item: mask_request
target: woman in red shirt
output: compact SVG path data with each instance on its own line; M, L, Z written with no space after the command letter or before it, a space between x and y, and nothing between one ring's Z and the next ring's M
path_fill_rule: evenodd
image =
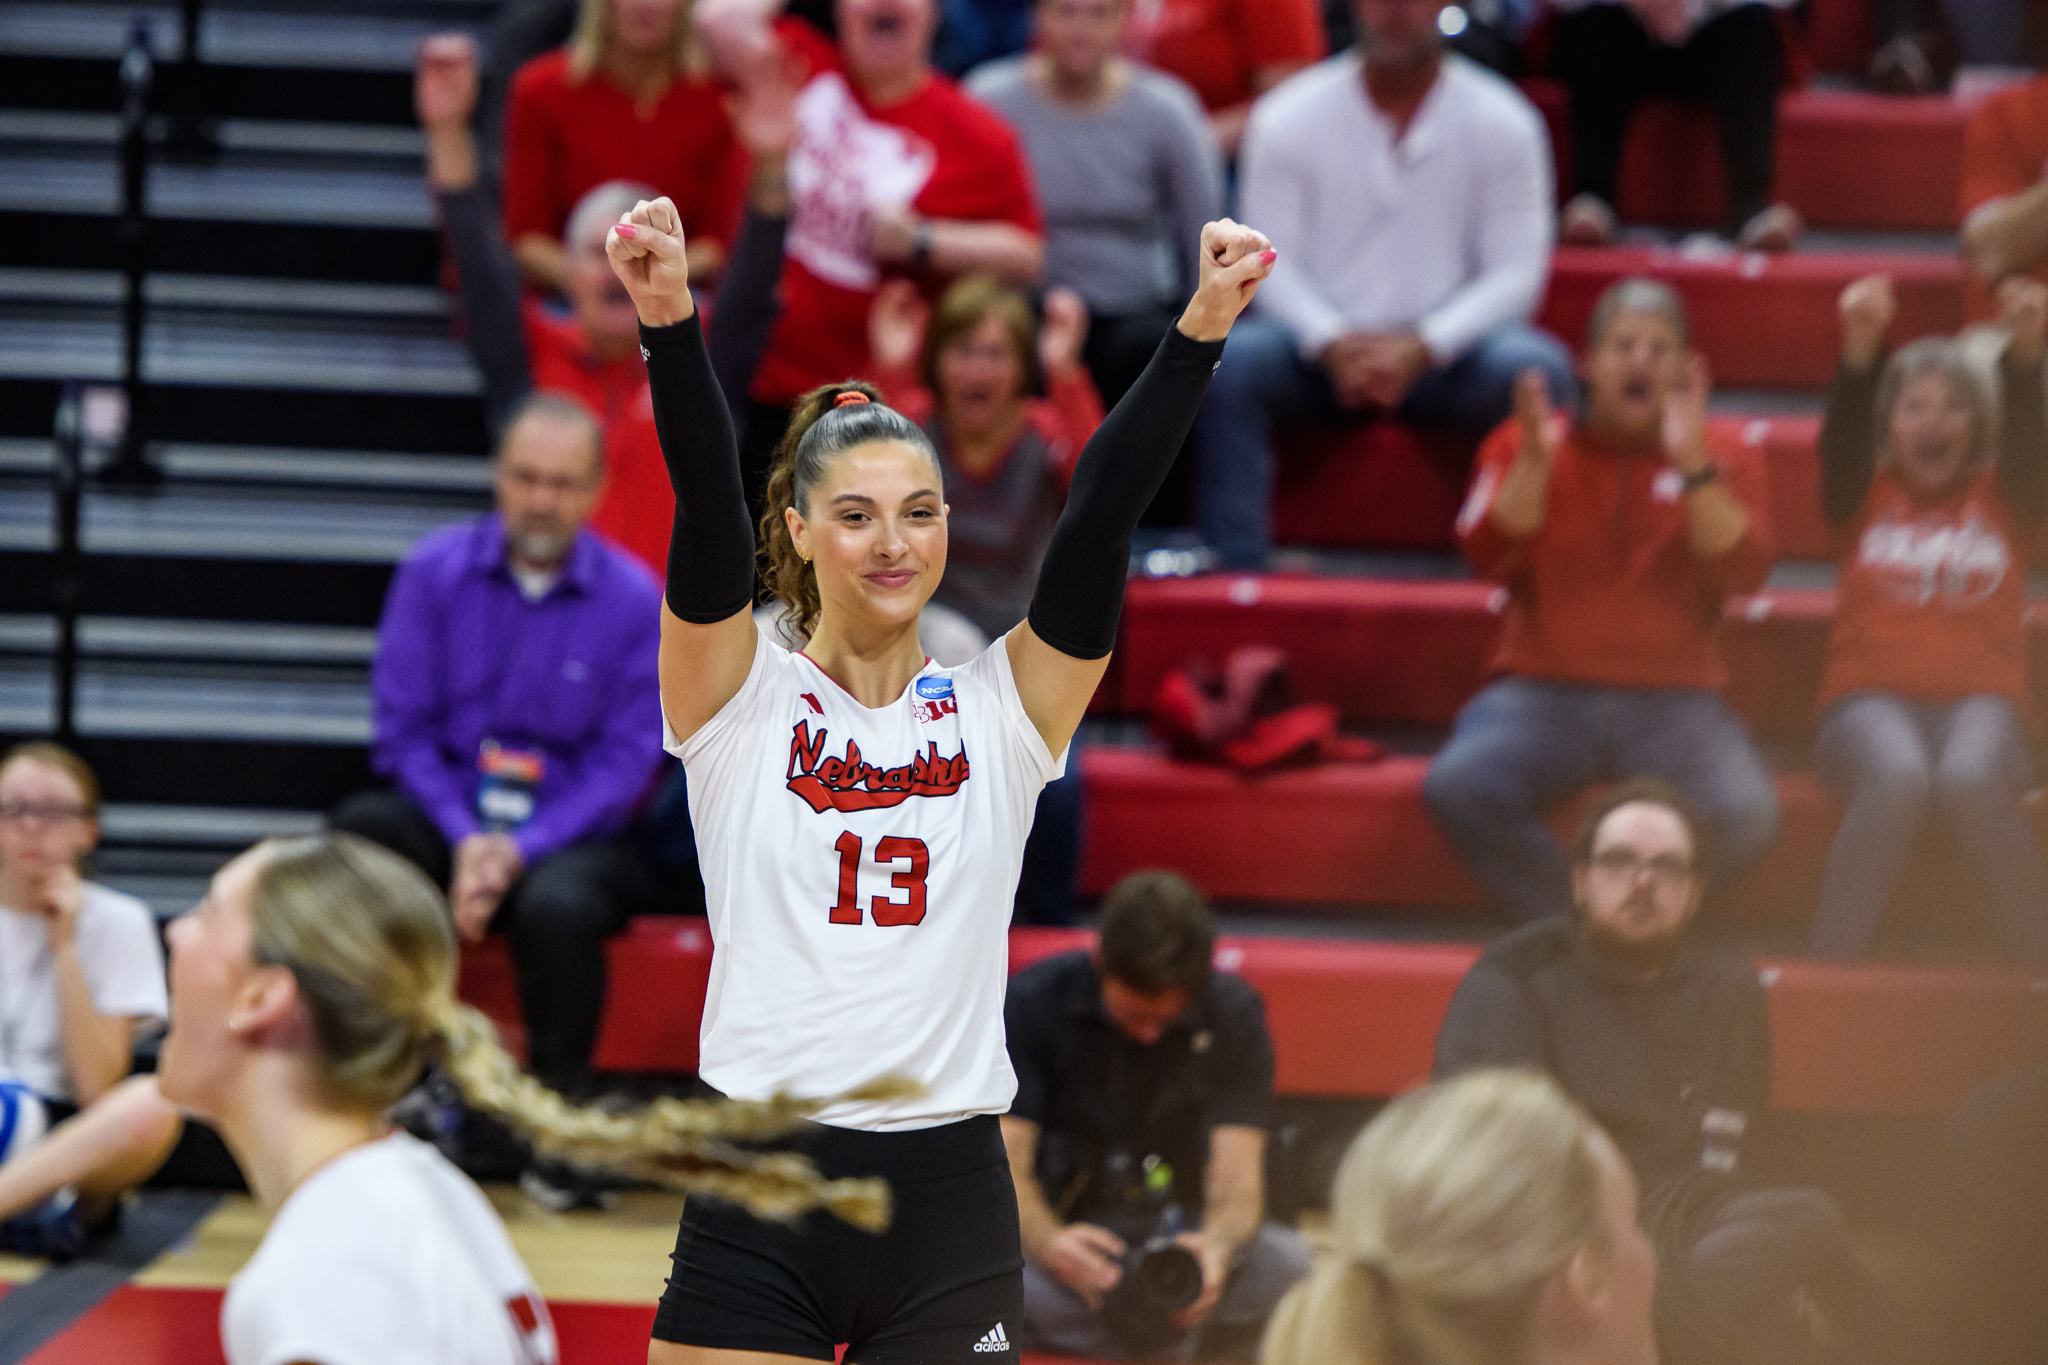
M645 183L675 201L690 237L691 269L715 275L736 222L746 171L745 158L729 127L723 105L723 87L713 78L695 37L690 0L584 0L570 44L525 63L513 78L506 118L503 185L503 228L525 280L550 291L562 288L568 267L561 239L571 210L590 189L612 180Z
M1906 346L1880 368L1884 337L1895 310L1888 277L1857 280L1842 294L1843 356L1829 395L1820 448L1823 508L1844 545L1834 626L1819 699L1818 768L1847 809L1828 859L1809 940L1814 955L1846 959L1862 953L1930 816L1967 856L2008 939L2029 959L2048 960L2048 867L2018 804L2032 781L2023 614L2028 551L2048 500L2048 414L2044 414L2042 362L2048 287L2030 280L2008 281L1999 295L2011 338L2000 365L2003 403L1994 431L1991 400L1955 342L1931 337Z

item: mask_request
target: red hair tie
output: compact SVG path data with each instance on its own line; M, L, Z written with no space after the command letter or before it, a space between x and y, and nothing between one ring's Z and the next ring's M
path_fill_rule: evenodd
M865 404L871 401L867 395L856 390L849 390L836 396L832 405L835 409L857 404Z

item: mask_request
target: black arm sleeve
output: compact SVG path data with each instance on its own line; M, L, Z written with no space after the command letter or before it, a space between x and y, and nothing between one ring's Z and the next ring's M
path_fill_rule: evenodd
M1174 327L1169 332L1145 371L1103 422L1078 458L1066 506L1055 528L1041 568L1028 619L1039 639L1070 657L1091 660L1106 656L1114 646L1128 569L1131 537L1141 515L1158 491L1184 441L1223 352L1224 342L1196 342Z
M2044 408L2043 366L2038 363L2027 365L2002 364L2002 407L1998 483L2002 499L2011 513L2024 525L2032 526L2048 509L2048 408Z
M501 436L507 418L532 387L521 314L520 285L516 270L502 244L497 216L489 195L478 185L463 189L438 191L437 197L459 276L461 302L466 316L468 348L483 377L487 429L494 443Z
M712 368L730 411L739 414L779 316L780 306L777 289L784 265L784 242L789 221L788 215L768 216L749 208L735 242L716 299L709 343Z
M1866 369L1858 372L1839 365L1828 391L1819 442L1822 511L1831 527L1845 526L1859 514L1869 492L1876 455L1876 393L1882 358Z
M646 359L657 433L677 501L669 548L665 596L671 612L686 622L711 625L734 616L753 602L755 543L742 483L733 424L713 375L698 318L694 314L680 323L658 328L640 327L641 346Z

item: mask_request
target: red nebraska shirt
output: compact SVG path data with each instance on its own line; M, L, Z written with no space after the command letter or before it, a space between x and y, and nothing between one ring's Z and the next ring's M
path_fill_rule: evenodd
M1327 37L1318 6L1311 0L1137 0L1126 44L1134 57L1178 77L1194 87L1210 111L1232 107L1253 98L1252 75L1257 69L1283 62L1316 62L1327 54Z
M1999 498L1992 473L1983 474L1960 492L1933 504L1917 500L1895 479L1881 470L1875 477L1861 516L1847 529L1830 648L1819 696L1821 708L1851 692L1880 691L1923 702L1950 703L1978 693L2006 697L2024 714L2028 709L2024 628L2026 548Z
M1685 527L1682 476L1659 457L1617 453L1583 429L1572 429L1555 457L1544 522L1531 537L1504 533L1490 516L1496 494L1520 446L1520 429L1512 419L1492 433L1480 449L1474 482L1457 524L1462 545L1477 574L1504 584L1509 593L1496 667L1501 672L1551 680L1630 688L1722 688L1727 677L1717 641L1726 597L1760 589L1770 568L1765 472L1755 450L1709 435L1709 457L1750 517L1745 538L1720 559L1703 559L1691 549Z
M710 79L678 78L642 117L632 98L596 72L579 84L571 81L566 50L556 50L527 61L513 77L506 120L503 178L504 231L509 241L531 233L559 238L574 207L587 191L615 179L642 182L671 197L680 211L686 236L727 244L736 230L747 173L746 157L734 137L722 103L725 88Z
M1984 100L1971 114L1966 125L1960 192L1960 212L1964 218L1987 202L2021 193L2048 177L2048 75L2028 83L1998 91ZM1972 274L1966 287L1970 317L1980 320L1996 316L1995 302ZM2033 273L2048 281L2048 262L2042 262Z
M596 413L604 429L608 478L606 490L592 516L589 526L662 574L665 570L675 502L657 437L645 367L638 353L607 363L591 355L580 331L569 319L552 315L529 299L523 315L533 388L570 394Z
M786 406L811 388L861 373L867 364L867 313L883 271L866 250L867 218L870 208L906 206L937 219L1008 222L1036 234L1042 227L1029 172L1015 135L1000 117L937 74L908 97L883 109L872 106L841 71L837 49L800 20L777 25L784 40L809 60L814 74L797 99L798 130L788 166L792 207L780 293L783 307L752 389L754 399Z

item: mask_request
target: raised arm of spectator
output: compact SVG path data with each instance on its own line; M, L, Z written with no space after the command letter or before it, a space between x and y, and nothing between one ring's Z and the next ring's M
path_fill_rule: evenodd
M1512 136L1504 135L1460 152L1485 161L1483 198L1470 229L1474 259L1470 279L1417 323L1416 331L1436 366L1451 363L1499 325L1529 320L1535 313L1542 295L1554 240L1554 192L1551 157L1545 135L1533 110L1525 110ZM1399 269L1399 262L1387 262L1387 269Z
M696 0L689 14L713 68L730 77L739 78L762 62L772 58L778 45L773 32L773 24L782 11L787 0Z
M1182 85L1169 84L1175 116L1161 134L1161 155L1169 213L1169 224L1179 269L1179 291L1191 295L1199 280L1199 245L1202 227L1223 213L1223 173L1220 149L1196 95Z
M1190 428L1234 322L1271 269L1275 254L1263 234L1225 219L1204 228L1202 283L1142 375L1104 421L1077 461L1069 498L1048 545L1028 615L1004 640L1022 705L1052 754L1064 753L1105 670L1115 640L1128 570L1131 535L1163 482Z
M1759 485L1760 470L1753 461L1717 460L1708 445L1708 409L1710 381L1705 357L1696 352L1687 357L1685 382L1667 402L1663 434L1666 463L1685 480L1681 497L1689 546L1696 560L1706 563L1724 593L1750 592L1760 588L1769 572L1771 553L1761 510L1766 503L1766 490Z
M2011 275L2029 272L2048 260L2048 179L2027 147L2014 143L2016 131L1995 102L1979 108L1966 123L1960 194L1963 223L1959 241L1964 257L1979 281L1991 286Z
M2001 359L2001 433L1997 471L2001 499L2018 520L2031 527L2048 511L2048 401L2044 401L2043 365L2044 329L2048 329L2048 285L2030 277L2013 277L1999 287L2000 314L2011 339Z
M379 623L377 650L371 673L373 709L372 767L391 780L430 816L451 845L479 830L471 799L475 780L472 757L459 764L450 761L439 727L447 701L438 645L447 633L425 572L411 561L399 565L388 590Z
M786 164L795 133L795 100L802 83L801 61L781 51L749 73L725 103L736 137L751 159L744 218L719 285L714 325L708 340L712 368L731 414L739 414L781 311L776 291L785 263L784 248L790 211Z
M1891 278L1874 275L1860 278L1845 288L1838 302L1842 334L1842 348L1838 368L1828 390L1819 440L1819 455L1822 509L1830 526L1838 529L1851 524L1863 509L1873 477L1878 436L1875 411L1877 383L1884 357L1885 339L1897 308Z
M473 41L467 34L440 34L422 42L416 71L415 104L427 143L427 175L456 263L468 348L483 377L487 429L495 442L507 417L531 388L530 363L525 344L518 273L503 247L496 213L480 180L477 147L468 122L476 102L479 63Z
M1085 302L1074 291L1057 287L1046 293L1038 338L1040 366L1045 378L1047 397L1058 417L1060 441L1065 457L1059 474L1070 485L1078 456L1100 427L1105 416L1099 391L1081 358L1089 324Z
M755 578L755 539L742 482L733 424L710 363L692 296L679 216L666 197L640 204L607 235L607 254L637 308L658 436L676 498L661 621L659 684L663 713L676 739L687 740L739 692L751 668L758 637L751 616Z

